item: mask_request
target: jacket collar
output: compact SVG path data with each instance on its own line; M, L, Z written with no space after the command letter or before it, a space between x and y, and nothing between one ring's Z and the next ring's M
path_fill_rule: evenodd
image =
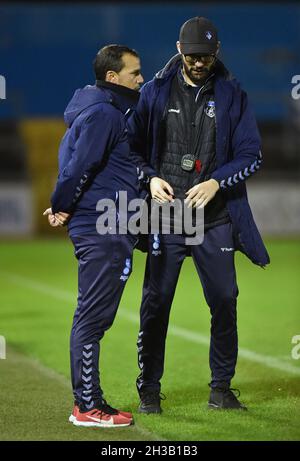
M202 94L213 89L214 85L214 79L215 73L211 72L208 76L205 81L202 81L201 85L195 86L190 85L185 79L183 73L182 68L179 68L177 72L177 76L179 83L182 88L193 88L199 90L201 87L202 91L203 89Z
M96 86L101 89L109 91L111 97L110 102L116 107L124 113L125 113L130 109L134 108L137 104L140 95L139 91L133 90L121 85L117 85L110 82L100 80L96 80Z

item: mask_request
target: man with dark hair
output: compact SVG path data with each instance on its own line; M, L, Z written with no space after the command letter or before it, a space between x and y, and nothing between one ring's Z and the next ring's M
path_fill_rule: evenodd
M134 64L139 57L136 51L125 46L115 45L108 45L99 50L94 61L94 72L97 80L105 82L108 71L110 74L110 82L125 86L134 90L138 90L141 82L139 75L140 69L133 69L134 72L128 73L128 66L130 63ZM124 66L124 61L123 56L127 62L127 66Z
M68 221L68 233L73 244L79 265L78 276L78 303L73 322L70 344L71 374L75 404L70 420L75 426L120 427L131 425L133 421L132 414L114 409L104 400L99 378L99 343L105 332L113 323L124 287L132 268L132 254L137 238L130 234L114 233L99 234L95 226L99 215L97 204L100 199L111 199L116 206L119 214L118 201L119 191L126 191L128 201L139 197L137 168L132 164L126 130L126 117L136 105L139 96L138 89L143 81L139 57L135 51L123 46L109 45L100 50L94 62L96 84L76 91L65 111L65 120L68 128L62 140L59 151L59 176L51 199L52 207L44 212L52 226L65 225Z
M253 219L247 198L245 180L259 169L262 160L260 136L246 94L217 57L220 46L216 27L206 18L196 17L187 21L182 25L177 46L178 52L152 80L143 86L137 108L128 123L129 139L135 160L149 187L152 199L162 203L178 198L192 207L204 208L204 239L202 244L190 245L186 243L185 235L155 235L149 239L149 249L144 284L138 344L138 362L141 370L136 383L141 401L139 411L145 413L161 413L160 380L163 374L166 337L170 311L180 270L185 256L192 255L212 317L211 322L210 361L211 374L209 409L245 409L229 386L235 372L238 351L236 313L236 303L238 292L234 260L234 250L242 250L256 265L263 266L269 263L269 258Z

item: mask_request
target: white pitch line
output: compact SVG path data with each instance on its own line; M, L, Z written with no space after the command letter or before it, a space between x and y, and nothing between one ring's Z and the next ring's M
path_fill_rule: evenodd
M21 361L23 363L27 364L27 365L46 377L55 381L59 383L63 386L67 388L72 393L72 389L70 381L64 376L52 369L47 367L41 363L37 360L24 355L17 352L13 351L12 355L9 355L9 360L13 363L17 364ZM134 430L144 436L160 441L164 441L165 439L140 426L140 424L135 423L133 427Z
M11 282L40 293L68 302L76 302L76 296L64 290L54 289L49 285L35 281L26 277L21 276L14 274L10 274L0 271L0 277L4 276ZM45 366L37 360L26 356L22 354L22 360L45 376L56 381L65 386L71 391L71 384L65 377L54 370ZM154 433L140 425L140 423L135 423L133 427L135 431L146 437L148 437L155 441L168 441L158 434ZM21 354L14 353L16 357L21 357ZM12 360L16 360L16 358Z
M239 357L264 365L264 366L300 376L300 367L295 366L291 364L285 362L275 357L271 356L263 355L247 349L239 347L238 353ZM198 333L179 327L173 325L169 325L168 333L181 338L188 341L206 346L209 346L210 342L210 338L208 336ZM120 310L119 314L131 321L135 323L139 324L139 319L138 315L132 313L126 312Z
M76 295L64 290L57 289L47 284L41 283L26 277L1 271L0 275L5 277L13 283L24 286L24 287L67 302L72 302L76 305ZM239 357L262 365L274 369L300 376L300 367L287 363L273 356L264 355L244 348L239 347ZM170 334L188 341L206 346L209 346L210 341L208 336L179 327L170 324L168 332ZM118 315L136 324L139 324L139 315L126 311L122 308L118 310Z

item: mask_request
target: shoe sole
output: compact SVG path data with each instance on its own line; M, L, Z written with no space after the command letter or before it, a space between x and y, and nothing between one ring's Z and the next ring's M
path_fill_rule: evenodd
M95 422L85 422L77 421L76 418L73 422L73 425L77 426L86 427L99 427L110 428L123 427L127 427L133 424L133 421L129 421L128 423L120 424L107 424L100 422L99 423Z
M76 419L76 417L75 416L71 414L68 420L69 422L74 424L74 422ZM132 417L131 422L133 422L133 418Z
M221 407L217 406L218 405L210 404L209 402L208 407L208 409L219 410L221 410Z
M154 411L156 410L152 411L143 409L138 409L138 413L145 414L161 414L162 412L162 410L158 410Z
M236 408L227 408L221 407L217 405L209 403L208 405L208 409L213 410L223 410L228 411L234 410L243 411L247 411L247 409L246 407Z

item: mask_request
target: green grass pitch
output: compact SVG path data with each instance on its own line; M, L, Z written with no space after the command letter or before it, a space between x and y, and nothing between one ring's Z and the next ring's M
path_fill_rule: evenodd
M69 381L69 333L76 301L77 281L77 265L71 245L67 239L0 243L0 334L7 339L7 359L0 361L0 440L168 440L172 441L237 440L300 440L300 360L291 358L292 338L300 333L299 292L300 270L300 240L267 240L267 246L273 261L266 271L254 266L241 253L236 255L239 290L238 316L240 356L232 386L241 389L241 399L249 408L249 412L216 412L207 410L210 374L208 363L208 344L210 317L191 258L186 259L181 274L171 315L166 354L165 373L162 382L162 392L168 397L163 403L163 415L141 415L137 413L138 399L135 386L137 372L136 343L138 328L138 317L145 258L143 254L136 252L134 258L133 273L127 285L114 326L106 334L102 344L101 367L101 379L106 399L114 406L134 412L136 425L123 429L78 428L67 422L73 404Z

